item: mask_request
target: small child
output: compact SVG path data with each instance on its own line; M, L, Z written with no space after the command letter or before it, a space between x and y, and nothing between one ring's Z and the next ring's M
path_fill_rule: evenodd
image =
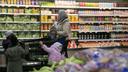
M48 51L49 57L49 62L56 63L64 59L64 56L60 53L62 49L62 44L58 42L56 42L52 45L49 47L48 47L44 44L43 43L41 40L40 45L41 43L41 48L44 49L47 53Z

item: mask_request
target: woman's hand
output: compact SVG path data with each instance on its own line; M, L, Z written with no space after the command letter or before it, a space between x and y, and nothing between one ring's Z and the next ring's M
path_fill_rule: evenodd
M40 41L40 45L43 45L43 41Z

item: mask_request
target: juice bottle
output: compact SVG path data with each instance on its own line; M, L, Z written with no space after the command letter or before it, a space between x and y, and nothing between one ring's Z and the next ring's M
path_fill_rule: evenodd
M6 12L5 8L2 8L2 13L5 13Z
M14 5L14 1L12 0L10 0L12 5L13 3Z
M19 4L22 5L23 5L23 0L19 0Z
M1 3L4 4L5 4L5 0L2 0Z
M13 4L16 4L17 2L17 0L13 0Z
M28 0L25 0L25 5L28 5Z
M28 5L31 5L31 0L28 0Z
M34 5L34 0L31 0L31 5Z
M19 1L21 0L17 0L17 5L19 5Z
M11 4L11 0L7 0L7 3L10 4Z

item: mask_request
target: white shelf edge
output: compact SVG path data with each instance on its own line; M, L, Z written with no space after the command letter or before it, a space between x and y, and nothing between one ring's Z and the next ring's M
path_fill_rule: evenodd
M78 8L80 6L59 6L53 5L55 6L41 6L41 8Z
M59 14L40 14L42 15L46 15L53 16L57 16ZM78 16L78 14L68 14L70 17L70 15L74 15Z
M49 32L49 30L41 30L41 32Z
M49 32L51 30L41 30L41 32ZM80 31L78 30L70 30L73 31Z
M86 32L84 33L88 32L92 33L90 32L97 32L95 33L100 32L128 32L128 30L105 30L107 31L103 30L96 30L92 31L79 31L79 33Z
M125 38L121 39L91 39L83 40L79 40L77 41L82 42L93 41L125 41L123 40L127 41L128 39L128 38Z
M79 29L71 29L71 31L79 31Z
M78 37L71 37L71 41L72 40L78 39Z
M113 21L82 21L84 22L79 22L80 24L87 23L113 23Z
M17 38L20 39L40 39L38 38Z
M80 16L116 16L114 15L101 15L89 14L77 14Z
M37 14L25 13L0 13L0 14L9 15L39 15L41 14Z
M38 5L24 5L12 4L0 4L0 6L4 6L13 7L41 7Z
M67 8L80 9L128 9L128 7L87 7L75 6L41 6L41 8Z
M41 31L39 30L11 30L15 32L20 31ZM0 30L0 32L5 32L9 30L7 30Z
M53 22L40 22L43 23L55 23ZM68 22L71 23L80 23L78 22Z
M14 21L10 21L4 22L6 21L1 21L0 23L41 23L39 22L26 22Z

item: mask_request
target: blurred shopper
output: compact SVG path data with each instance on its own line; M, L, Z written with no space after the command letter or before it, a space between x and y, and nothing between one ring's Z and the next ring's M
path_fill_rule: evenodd
M64 10L60 10L58 14L57 22L54 23L52 27L55 27L57 31L57 35L58 41L59 42L62 44L63 44L62 52L60 53L65 54L65 57L68 57L67 50L68 40L70 40L71 36L71 29L70 24L68 18L68 16Z
M6 39L7 40L3 41L3 47L5 47L6 48L5 53L7 60L7 72L23 72L22 66L23 62L22 64L23 61L22 60L23 56L27 54L29 52L28 48L23 48L24 46L19 42L17 38L12 31L8 31L5 33Z

